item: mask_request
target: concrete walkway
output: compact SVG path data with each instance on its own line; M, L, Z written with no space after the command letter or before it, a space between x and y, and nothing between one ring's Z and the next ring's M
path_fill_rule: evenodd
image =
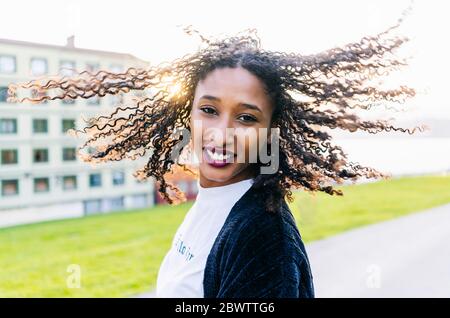
M450 297L450 204L412 214L392 220L358 228L332 237L307 244L306 248L310 259L314 280L316 297ZM138 297L156 297L154 291L137 296Z
M330 238L314 242L307 246L313 272L317 297L450 297L450 204L412 214L392 220L355 229Z

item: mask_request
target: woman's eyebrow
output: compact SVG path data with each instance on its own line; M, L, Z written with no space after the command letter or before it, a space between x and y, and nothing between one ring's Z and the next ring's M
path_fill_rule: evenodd
M261 109L257 106L252 104L244 103L240 103L238 104L246 108L251 109L258 111L262 113Z
M202 95L204 96L200 97L200 99L206 99L210 100L219 101L219 102L221 101L220 98L214 96L208 95Z
M258 111L262 113L261 109L257 106L252 104L244 103L239 103L240 106ZM199 98L201 99L206 99L220 102L221 100L220 98L210 95L204 95Z

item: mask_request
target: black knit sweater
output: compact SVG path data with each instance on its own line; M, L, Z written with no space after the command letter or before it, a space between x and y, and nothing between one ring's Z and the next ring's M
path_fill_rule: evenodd
M287 203L283 200L281 209L275 214L266 211L257 189L252 186L234 205L215 241L207 259L203 282L205 298L260 298L265 297L288 298L314 298L313 280L308 258L300 233Z

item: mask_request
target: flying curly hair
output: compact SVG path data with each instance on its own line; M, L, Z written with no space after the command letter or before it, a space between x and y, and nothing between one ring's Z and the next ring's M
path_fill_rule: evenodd
M117 107L110 115L91 118L81 130L71 130L76 134L87 134L87 140L77 151L85 162L95 162L115 161L150 154L147 163L133 174L142 181L152 176L159 185L158 189L163 198L171 204L185 201L185 196L176 186L167 180L167 175L177 166L196 174L195 169L174 159L171 153L183 141L183 137L173 133L178 130L190 129L190 115L197 83L215 69L227 67L242 67L258 77L264 85L268 96L275 107L272 117L272 127L279 128L279 164L276 173L255 175L254 186L263 191L267 210L276 211L284 198L292 202L292 189L301 189L312 192L321 191L329 194L343 195L342 190L335 189L331 184L360 178L388 178L389 176L374 169L349 161L342 148L332 143L332 136L325 130L338 128L352 132L360 130L375 134L382 131L399 131L413 134L416 129L422 131L427 126L415 127L411 130L393 126L386 120L363 120L351 111L357 108L367 110L377 104L404 103L405 99L415 96L416 90L404 85L391 89L383 89L373 81L408 64L407 58L398 58L394 53L409 38L392 34L401 24L403 15L395 25L376 35L363 37L360 41L310 55L269 51L262 48L255 29L248 29L234 36L222 39L206 38L190 26L184 29L186 33L199 35L202 44L197 51L170 62L144 68L130 68L123 72L117 73L101 70L95 73L84 71L72 76L38 79L8 86L10 101L40 103L48 100L102 97L108 95L115 95L138 90L146 92L125 107ZM27 89L34 91L34 96L18 98L18 90ZM96 149L91 153L82 153L85 147ZM175 94L171 89L174 84L178 87Z

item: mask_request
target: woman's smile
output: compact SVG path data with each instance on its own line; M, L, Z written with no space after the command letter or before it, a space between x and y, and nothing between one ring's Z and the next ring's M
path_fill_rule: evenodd
M235 153L228 150L224 148L221 148L213 146L206 146L204 147L203 148L203 160L209 164L211 166L215 168L222 168L234 162L234 158L236 157Z

